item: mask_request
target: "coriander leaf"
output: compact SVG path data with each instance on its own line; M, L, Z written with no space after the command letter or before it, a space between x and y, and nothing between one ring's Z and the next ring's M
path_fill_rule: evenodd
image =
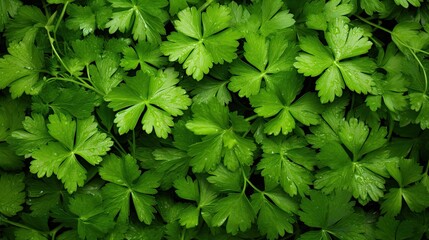
M316 89L322 103L332 102L336 96L341 97L343 90L346 86L351 90L360 93L366 94L371 91L374 84L371 74L375 71L376 65L370 58L354 58L368 52L372 45L368 38L363 36L363 29L356 27L350 29L344 19L338 18L328 26L328 30L325 34L325 38L332 53L315 37L304 37L300 42L300 47L306 53L300 53L296 60L298 61L293 65L298 69L298 73L302 73L306 76L317 76L323 74L316 81Z
M140 117L143 114L142 122L143 128L148 134L155 130L157 137L166 138L171 131L170 127L174 126L173 117L178 116L183 114L183 110L186 110L191 102L184 89L175 85L179 82L178 73L171 68L163 70L159 70L155 76L150 76L139 70L135 77L130 77L126 79L124 84L114 88L105 96L105 100L109 102L109 107L116 111L121 110L116 113L115 122L119 128L119 133L123 134L135 128Z
M43 57L43 52L38 49L28 38L18 43L13 41L8 48L9 55L5 55L0 60L0 74L2 77L0 80L0 90L10 86L10 91L13 99L19 97L24 93L33 95L38 93L41 85L40 78L40 70L42 70L44 64Z
M166 11L161 9L168 5L168 1L162 0L151 1L147 0L109 0L113 9L113 13L110 21L104 26L109 29L110 34L114 33L118 30L123 33L127 32L131 29L134 40L143 41L147 41L151 43L159 43L161 40L161 35L165 35L164 22L168 19L168 15Z
M154 75L161 66L165 65L167 58L163 57L158 45L153 43L145 42L139 42L134 48L128 47L123 50L124 58L122 59L120 64L125 70L136 69L139 64L141 69L145 73L150 75Z
M254 109L254 110L258 115L266 118L273 117L265 126L264 133L277 135L281 132L284 136L294 130L296 125L296 120L306 125L314 125L320 123L320 118L319 114L323 111L323 107L319 102L316 95L311 93L307 93L297 100L295 102L295 99L302 88L303 84L302 80L295 76L297 75L292 73L284 76L287 77L287 83L276 84L271 88L262 90L256 95L250 97L250 102Z
M103 208L102 199L96 195L83 194L79 194L72 197L68 206L70 212L78 217L73 218L76 222L78 235L82 239L96 239L101 238L110 230L114 227L115 223L111 217L105 213Z
M231 94L227 87L230 78L230 74L227 67L222 65L215 65L210 73L210 75L205 77L204 79L200 81L198 85L192 90L191 94L194 95L193 98L194 103L208 102L211 98L216 97L218 101L224 104L228 104L232 99Z
M293 228L292 224L294 220L291 213L286 212L273 203L266 197L264 193L256 193L251 196L251 203L255 211L258 215L257 220L258 228L262 234L266 234L268 239L275 239L279 236L284 236L286 232L291 233L293 232Z
M111 54L107 54L100 57L95 61L95 65L93 64L89 65L89 70L91 77L91 81L94 87L105 95L106 95L121 82L125 74L119 66L119 61Z
M10 21L10 17L14 17L16 15L19 8L22 4L19 0L8 0L6 1L0 1L0 26L0 32L3 32L5 25Z
M313 177L310 171L312 168L316 159L316 155L313 151L306 147L307 143L304 139L293 137L291 137L283 140L278 138L264 140L262 148L264 153L262 160L258 163L257 168L258 170L262 170L261 175L265 178L269 178L281 185L285 192L292 196L296 195L298 192L302 197L310 190L309 185L311 185L313 181Z
M226 231L235 235L240 231L244 232L250 228L256 216L255 212L250 203L248 198L244 194L236 193L230 193L227 197L223 198L218 201L214 203L214 208L215 214L212 219L213 226L221 227L226 221Z
M34 113L32 117L27 116L22 123L24 130L17 130L11 133L11 137L9 140L13 149L15 150L18 155L25 155L26 157L31 156L32 153L49 142L54 140L52 136L48 132L45 121L44 116Z
M168 41L162 43L161 50L165 55L169 56L169 61L177 61L182 64L184 69L186 69L186 74L197 80L201 80L204 75L208 73L213 64L230 62L237 56L235 52L238 45L238 33L229 28L231 17L229 8L225 6L217 4L212 4L202 13L194 7L184 9L178 13L178 20L174 20L174 25L177 32L173 32L167 37Z
M60 113L48 116L50 123L47 125L49 134L56 140L42 146L31 154L34 159L31 163L30 170L32 173L37 174L39 178L45 176L49 177L54 173L62 181L69 193L75 192L78 186L83 186L86 178L87 171L81 164L78 157L79 156L92 165L99 164L102 160L101 156L106 154L114 143L104 133L100 133L97 129L97 124L92 117L80 120L74 120L69 116Z
M289 43L284 40L285 35L279 33L269 40L261 35L253 34L247 36L244 46L245 51L244 56L248 63L241 60L234 61L230 67L230 71L234 76L230 79L231 81L227 87L234 92L238 92L240 97L249 97L257 94L264 85L262 79L268 88L273 88L274 83L283 80L285 72L291 70L294 59L298 50L296 45L292 41Z
M101 178L109 182L102 189L102 194L104 198L104 206L109 215L117 217L120 222L128 222L130 213L130 201L132 201L139 220L147 224L151 223L154 217L153 213L155 212L154 205L156 204L155 199L152 195L157 193L156 187L159 187L160 175L148 171L142 174L135 159L129 155L122 158L120 158L115 155L109 155L103 162L99 171Z
M237 134L249 130L250 126L246 120L241 116L239 116L235 113L228 114L228 108L220 103L215 99L213 99L207 103L194 104L192 108L193 115L193 119L185 123L187 128L197 135L206 135L201 141L190 146L188 153L192 156L190 164L195 172L199 172L213 170L217 167L221 160L221 157L224 157L224 164L228 169L233 170L237 169L239 165L243 165L248 166L252 164L253 160L253 152L257 147L252 141Z
M74 4L68 5L67 12L69 16L66 21L66 27L73 30L81 30L84 37L92 33L97 29L103 29L106 24L109 20L112 14L112 9L106 6L106 2L103 0L93 0L88 2L87 6L82 6Z
M19 212L23 210L22 204L25 202L25 195L24 188L25 190L24 178L24 174L16 174L2 173L0 176L0 213L6 216L14 216Z

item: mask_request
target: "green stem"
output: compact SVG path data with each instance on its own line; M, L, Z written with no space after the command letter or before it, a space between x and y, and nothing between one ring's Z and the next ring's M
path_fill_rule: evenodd
M48 82L50 82L56 80L60 81L69 82L79 85L93 91L102 96L104 96L104 94L100 91L87 83L83 80L79 78L80 81L75 81L77 80L70 78L66 78L52 77L45 80Z
M60 25L62 20L64 17L67 7L70 2L68 0L64 5L63 9L62 10L58 20L54 29L54 34L56 40L56 33Z
M248 184L256 191L263 194L265 193L262 191L253 184L247 177L244 171L244 169L240 169L242 170L242 174L244 179L244 186L242 192L243 195L246 189L247 185Z
M26 225L12 221L2 216L0 216L0 222L3 222L10 225L20 228L24 229L38 232L42 233L44 233L40 231L32 228Z
M255 115L253 115L247 118L245 118L245 121L249 122L259 117L256 113Z
M410 50L411 53L418 63L423 72L424 77L425 85L424 93L426 93L428 88L428 79L426 71L422 63L419 59L417 55L416 56L415 52Z
M126 155L126 153L127 153L123 147L117 139L111 132L104 129L105 128L100 128L103 132L107 134L114 142L115 143L114 147L120 152L124 155Z
M57 232L63 228L65 226L62 224L58 226L57 227L50 231L49 235L51 235L51 240L55 240Z
M208 0L197 10L201 12L205 10L214 0Z
M357 15L353 15L356 17L360 20L366 23L367 24L372 26L376 28L386 32L390 34L392 34L392 31L377 24L371 22L364 18Z

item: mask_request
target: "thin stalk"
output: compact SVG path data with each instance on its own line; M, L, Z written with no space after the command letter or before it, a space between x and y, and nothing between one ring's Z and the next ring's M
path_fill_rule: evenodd
M45 81L50 82L56 80L62 81L69 82L79 85L93 91L102 96L104 96L104 94L100 91L95 88L84 81L80 79L78 79L82 81L76 81L75 79L69 78L65 78L53 77L48 79Z
M417 56L414 52L415 51L410 51L411 53L418 63L423 72L424 77L425 85L424 93L426 93L428 88L428 79L426 71L423 65Z
M208 0L197 10L201 12L205 10L214 0Z
M69 1L67 1L64 5L60 15L56 24L53 32L54 33L54 37L55 41L57 39L56 36L57 31L60 25L62 20L63 20L65 13L69 3Z
M390 34L392 34L392 31L377 24L373 23L370 21L360 16L356 15L353 16L357 17L360 20L366 23L367 24L372 26L376 28L386 32Z

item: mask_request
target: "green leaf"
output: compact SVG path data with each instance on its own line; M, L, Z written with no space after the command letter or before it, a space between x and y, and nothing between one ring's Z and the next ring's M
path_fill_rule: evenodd
M154 217L153 213L156 211L153 206L157 203L152 195L157 193L156 189L159 185L160 176L149 171L142 174L135 159L129 155L122 158L120 158L115 155L110 155L105 158L99 171L101 178L109 182L102 189L102 194L104 198L104 206L108 214L112 216L118 216L118 221L123 222L129 222L130 208L131 199L139 220L147 224L151 223Z
M354 58L368 52L372 45L368 38L363 35L364 31L359 27L350 28L344 19L338 17L333 23L329 24L327 32L325 34L325 38L332 53L315 37L302 38L300 42L300 46L304 53L300 53L296 59L297 61L294 65L298 70L298 72L302 73L306 76L317 76L322 74L316 81L316 89L322 103L332 102L337 97L342 96L342 90L346 86L351 90L360 93L366 94L371 91L374 84L371 74L375 71L376 65L370 58Z
M24 191L25 187L24 180L24 174L12 174L2 173L0 177L0 213L6 216L14 216L19 212L23 210L23 206L21 206L25 201L26 195Z
M0 32L3 32L5 25L10 21L10 17L14 17L16 15L19 8L22 4L19 0L9 0L7 1L1 1L0 4L1 8L0 15Z
M294 25L295 21L293 18L293 14L289 13L289 10L283 8L283 2L279 0L263 0L253 4L252 8L254 16L257 18L255 27L259 28L259 32L264 36L268 36L273 33L280 32Z
M166 11L161 9L168 5L168 1L162 0L151 1L145 0L139 0L135 1L127 0L108 0L112 4L111 6L114 10L110 21L104 26L109 29L110 34L114 33L119 30L120 32L125 33L131 31L133 35L133 39L139 41L147 41L151 43L159 43L161 40L161 35L165 35L164 23L167 19L168 15Z
M307 93L300 98L295 100L301 89L303 84L302 80L298 78L294 78L294 73L289 76L288 82L283 84L277 84L271 89L265 90L261 90L259 94L250 97L250 102L253 107L255 112L260 116L267 118L272 117L269 122L265 124L264 133L278 135L280 132L285 135L293 131L296 126L296 120L306 125L314 125L320 123L320 118L319 114L323 111L323 106L319 103L315 94Z
M109 102L109 107L116 111L120 110L115 117L115 122L119 128L119 133L123 134L135 128L140 117L143 113L142 123L144 129L149 135L154 129L157 137L166 138L171 131L170 127L174 126L173 117L178 116L183 114L183 110L186 110L191 103L191 101L184 90L176 85L179 81L178 77L178 73L171 68L166 69L157 71L156 76L150 76L139 70L136 76L127 78L124 84L112 89L105 98Z
M24 130L17 130L11 133L11 137L9 140L12 146L18 155L22 155L31 156L32 153L49 142L54 140L52 136L48 132L46 125L45 120L43 116L35 113L32 117L27 116L22 123Z
M312 165L311 161L315 161L316 156L314 152L306 147L307 144L305 140L294 137L282 140L278 138L272 140L266 139L263 144L262 148L264 152L262 160L258 163L257 168L258 170L262 170L261 174L264 178L272 180L280 184L285 192L292 196L293 196L299 193L302 196L310 191L309 185L312 185L313 177L310 171L312 169Z
M339 0L331 1L326 2L322 0L318 0L320 1L315 1L307 2L304 9L303 8L303 13L306 17L306 26L311 29L320 30L326 31L328 24L334 21L338 18L346 19L345 17L354 12L356 7L354 2L349 0L343 1ZM324 11L320 11L321 8Z
M162 43L161 50L165 55L169 56L169 61L177 61L183 65L187 75L192 77L197 80L201 80L205 74L208 74L209 70L213 67L213 63L218 64L218 63L231 62L236 56L235 52L238 45L239 34L229 28L229 21L231 20L230 9L225 6L217 4L212 4L202 13L194 7L184 9L178 13L178 20L173 21L177 32L172 33L167 37L168 41Z
M218 227L222 225L226 222L226 231L234 235L238 233L239 231L243 232L249 229L254 220L256 216L255 212L252 207L250 203L248 198L244 195L239 193L232 193L215 203L214 208L215 212L216 212L212 219L212 225Z
M292 41L289 43L283 40L287 37L283 34L278 34L269 40L261 35L253 34L246 37L246 41L244 45L244 56L247 61L247 63L240 59L232 63L230 71L234 76L230 79L229 89L238 93L240 97L249 97L258 94L260 90L264 85L270 88L274 88L273 84L283 78L287 78L284 72L291 70L294 59L298 50L296 45Z
M197 135L206 135L201 141L190 146L188 153L193 157L190 163L192 165L195 172L199 172L213 170L217 167L221 160L221 157L224 157L224 163L227 168L231 170L236 170L241 165L248 166L252 164L253 160L253 152L257 146L249 139L242 137L237 133L244 132L250 129L249 124L240 116L234 113L228 115L228 108L224 106L215 99L213 99L207 103L194 104L192 110L194 114L194 118L186 123L186 127Z
M153 44L146 42L139 42L134 48L128 47L123 50L124 57L121 61L121 67L124 67L125 70L136 69L140 64L140 69L147 74L152 75L156 74L158 68L166 64L167 58L163 57L161 52L157 44Z
M89 65L89 70L91 77L92 83L95 88L105 95L106 95L122 81L124 76L124 72L122 70L119 66L119 61L112 55L106 54L96 60L94 64Z
M19 97L24 93L33 95L38 93L40 89L40 70L42 70L44 64L43 57L43 52L36 48L31 41L27 39L18 43L16 42L11 43L8 49L9 55L5 55L0 60L0 74L2 77L0 80L0 90L10 86L10 91L13 99Z
M268 239L275 239L279 236L283 237L286 232L291 233L293 232L293 228L292 223L295 221L291 214L284 211L273 203L271 203L269 199L267 199L263 193L256 193L251 196L251 203L256 213L258 213L257 222L259 230L262 234L266 234Z
M405 8L408 8L410 4L415 7L420 7L422 0L395 0L395 3L398 5L400 5Z
M63 188L62 184L57 179L50 177L52 178L32 179L29 180L27 186L27 190L29 201L26 202L30 207L32 216L48 216L51 210L60 206L62 196L66 193Z
M31 41L34 40L39 32L44 30L45 25L47 25L48 19L38 7L32 6L24 5L20 7L19 6L17 14L14 17L5 27L6 28L5 35L9 42ZM1 4L8 1L10 2L15 6L16 3L13 3L14 1L7 0L7 1L2 1Z
M100 133L97 129L97 123L95 123L93 117L75 121L70 116L62 114L56 114L49 117L48 132L56 141L50 142L46 145L44 145L32 153L34 160L31 162L30 171L38 176L39 178L45 176L49 177L54 173L64 184L69 193L75 192L78 186L83 187L87 171L81 164L77 156L79 156L92 165L99 164L102 160L101 156L106 154L114 143L104 133Z
M85 194L78 194L70 200L68 207L71 213L77 216L75 219L77 223L77 231L80 238L85 239L96 239L104 236L108 231L112 229L115 223L112 217L109 217L104 211L101 198L93 195Z
M73 30L81 30L84 37L92 33L97 29L103 29L106 24L109 20L112 14L112 10L110 7L106 6L106 2L101 0L93 0L89 2L87 6L82 6L74 4L68 5L67 9L67 13L69 16L66 21L66 27Z

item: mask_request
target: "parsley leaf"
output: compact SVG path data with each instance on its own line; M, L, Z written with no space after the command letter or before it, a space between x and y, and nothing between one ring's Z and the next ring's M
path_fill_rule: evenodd
M374 201L378 201L383 194L385 180L382 178L389 176L386 167L387 164L397 161L397 158L389 156L389 152L382 148L387 142L386 136L387 132L385 128L374 128L370 131L368 127L353 117L348 121L343 121L340 125L337 134L340 141L329 141L321 147L318 157L322 164L329 167L329 169L318 173L316 177L315 185L316 189L323 189L324 192L331 193L334 189L343 190L347 190L353 193L353 196L363 202L369 201L368 197ZM351 157L347 152L340 143L342 143L351 153Z
M429 206L429 199L428 201L429 194L428 190L422 183L417 181L422 180L422 172L423 168L414 161L401 158L398 164L392 164L387 166L387 169L392 177L398 182L399 188L390 188L388 193L385 196L385 201L381 205L382 212L389 216L394 217L400 213L402 206L402 200L403 198L412 211L418 212L422 211Z
M217 167L223 157L225 166L231 170L237 169L240 165L244 165L248 166L252 164L253 160L253 151L256 150L256 146L252 141L237 134L241 132L245 132L249 130L250 126L243 118L235 113L228 113L228 108L220 103L214 98L209 103L194 104L192 108L193 115L193 119L186 123L186 127L197 135L206 135L201 141L190 146L188 153L193 157L190 164L195 172L199 172L213 170Z
M371 93L375 95L368 95L365 101L367 105L373 112L382 107L382 101L386 107L392 112L396 112L404 110L408 106L407 97L404 95L407 90L408 83L405 77L401 74L397 74L393 75L387 75L385 79L381 78L374 78L375 87Z
M187 228L197 227L199 220L200 211L204 211L205 207L212 205L217 197L217 193L213 190L207 182L201 179L194 181L189 177L177 179L174 183L174 187L176 188L176 194L180 197L184 199L196 202L196 206L191 204L181 211L179 217L179 223Z
M155 130L157 137L166 138L171 131L170 127L174 126L173 117L184 114L182 110L186 110L191 103L191 101L184 90L180 87L174 86L179 82L178 73L171 68L163 70L159 70L155 76L150 76L139 70L135 77L129 77L124 81L126 83L114 88L106 95L105 100L109 102L109 107L116 111L121 110L116 115L115 122L119 128L119 133L123 134L135 128L140 117L143 114L142 120L143 128L148 134Z
M227 197L223 198L216 202L214 206L215 214L212 219L212 224L218 227L222 225L226 222L226 231L234 235L241 231L243 232L250 228L252 223L256 216L255 212L248 198L244 194L240 193L230 193Z
M285 204L289 204L292 202L284 193L272 192L262 192L260 193L256 193L251 196L251 203L255 211L258 215L257 220L258 228L262 234L266 234L268 239L277 239L278 236L284 236L286 232L291 233L293 232L293 228L292 224L295 220L290 210L291 209L285 209L283 205L279 204L279 200Z
M25 39L34 39L39 31L43 29L47 24L48 18L44 15L40 9L34 6L23 5L19 8L17 13L13 20L8 23L5 27L6 27L5 35L10 42L14 42L14 41L18 42Z
M100 133L97 129L97 124L92 117L80 120L73 120L70 116L59 113L49 116L48 132L56 141L49 142L48 144L41 147L31 154L34 159L31 163L30 170L32 173L37 174L39 178L45 176L49 177L54 173L64 184L69 193L75 192L78 186L83 186L86 178L87 171L79 161L81 157L87 162L93 165L99 164L102 160L101 156L106 154L114 143L104 133Z
M146 42L139 42L134 48L128 47L123 50L124 57L121 61L121 65L125 70L136 69L140 64L140 69L147 74L152 75L156 74L158 68L165 65L167 58L163 57L158 45L157 44L153 44Z
M310 231L303 234L300 239L331 239L331 234L341 239L368 239L371 227L367 222L365 215L354 213L354 208L355 202L349 200L351 197L348 193L340 191L330 195L325 195L318 191L310 191L310 199L304 198L300 206L302 210L298 214L301 220L308 226L315 228L321 228L321 230L315 231Z
M298 69L298 73L302 73L306 76L310 76L315 77L322 74L316 81L316 89L322 103L332 102L336 96L338 97L342 96L343 90L346 86L353 91L366 94L371 91L374 84L371 74L375 71L376 65L371 59L365 57L357 58L353 58L368 52L372 45L368 38L363 36L364 31L360 27L349 28L344 19L338 18L328 26L328 30L325 35L329 48L323 45L320 40L313 36L304 36L300 41L300 47L306 53L300 53L296 60L298 61L293 65Z
M77 231L79 238L84 239L97 239L101 238L110 230L114 227L115 223L112 217L109 217L103 208L102 199L98 195L82 194L78 194L71 198L68 207L68 212L66 214L62 214L57 217L59 220L71 225L74 226Z
M231 17L229 8L225 6L217 4L211 4L203 14L194 7L185 9L178 13L179 20L173 21L177 32L173 32L167 37L168 41L162 43L161 50L164 54L169 56L170 61L177 61L182 64L184 69L186 69L186 74L197 80L201 80L204 75L208 73L213 64L230 62L237 57L235 52L238 45L238 33L229 28Z
M104 205L108 213L113 216L118 216L118 220L122 222L126 222L129 220L130 210L130 198L131 198L139 220L147 224L151 223L154 217L153 213L155 212L153 205L156 204L155 199L152 195L157 193L156 189L159 185L160 176L148 171L142 174L135 159L129 155L120 158L115 155L109 155L103 162L99 171L101 178L109 182L102 189L102 193L104 197Z
M13 174L1 173L0 178L0 213L6 216L14 216L19 212L23 210L23 206L21 206L25 201L25 196L26 196L24 191L25 187L24 180L24 174Z
M280 0L261 0L254 3L251 7L251 12L252 16L249 18L255 18L255 20L251 19L249 21L256 25L252 27L258 29L260 33L264 36L268 36L273 33L280 32L293 25L294 25L295 21L293 18L293 14L289 13L289 10L283 8L284 3Z
M354 3L350 0L338 0L330 1L326 2L325 0L316 0L314 1L310 1L306 3L303 14L306 20L306 26L311 29L320 30L326 31L329 23L335 21L336 18L343 18L346 20L345 16L353 12L356 7ZM324 11L320 11L321 8Z
M94 64L89 65L89 70L91 78L92 83L95 88L105 95L106 95L115 87L120 83L125 75L123 71L119 66L119 60L115 58L112 54L108 54L98 57Z
M1 8L0 13L0 32L3 32L5 25L10 21L10 17L14 17L16 15L19 8L22 4L19 0L9 0L7 1L1 1L0 4Z
M67 13L69 16L65 24L67 28L74 30L81 30L84 37L92 33L97 29L103 29L106 24L109 20L112 14L112 9L106 6L106 2L103 0L92 0L88 2L87 6L82 6L74 4L70 4L67 9Z
M280 132L285 135L293 131L296 126L296 120L306 125L315 125L320 122L320 118L319 114L323 111L323 107L317 100L317 96L312 93L307 93L295 101L295 99L302 88L303 81L292 72L284 75L287 79L287 87L283 87L286 83L278 84L274 84L272 88L262 90L256 95L250 97L250 102L254 109L254 110L258 115L266 118L275 117L265 124L264 133L278 135Z
M27 188L28 196L31 200L27 203L30 207L32 216L49 216L50 210L59 206L60 206L62 196L66 194L60 181L52 177L50 178L34 179L30 179L27 184Z
M130 30L132 31L134 40L142 41L146 41L153 43L159 43L161 40L161 35L165 35L164 23L167 19L168 15L166 11L161 9L168 5L168 1L164 0L148 1L150 0L107 0L112 4L113 12L111 19L106 25L106 28L109 28L109 33L114 33L119 30L120 32L124 33Z
M316 157L315 152L308 148L306 148L307 143L303 138L291 137L290 138L284 139L276 138L272 140L268 139L264 140L262 148L264 152L262 160L258 163L257 168L258 170L262 170L261 174L264 178L268 178L280 184L286 193L292 196L296 195L298 193L302 196L310 191L309 185L311 185L313 181L313 177L310 171L315 163Z
M298 50L296 45L292 41L289 43L283 39L287 36L279 34L270 39L270 40L260 35L253 34L247 36L244 46L245 51L244 56L248 63L247 63L240 59L233 62L230 68L230 72L234 75L230 80L229 89L238 93L240 97L248 97L258 94L262 86L263 88L262 79L268 88L273 88L274 82L277 82L284 78L284 72L291 70L294 59Z
M55 139L50 135L46 126L45 120L43 116L39 114L33 114L32 117L27 116L22 123L24 130L17 130L11 133L11 137L9 141L14 149L18 155L24 155L27 157L31 156L32 153L49 142Z
M0 90L9 86L13 98L16 98L20 96L25 92L27 94L37 94L40 89L40 71L43 67L44 63L43 58L43 52L38 49L29 39L19 42L12 42L8 48L9 55L5 55L0 60L0 74L2 77L0 80Z

